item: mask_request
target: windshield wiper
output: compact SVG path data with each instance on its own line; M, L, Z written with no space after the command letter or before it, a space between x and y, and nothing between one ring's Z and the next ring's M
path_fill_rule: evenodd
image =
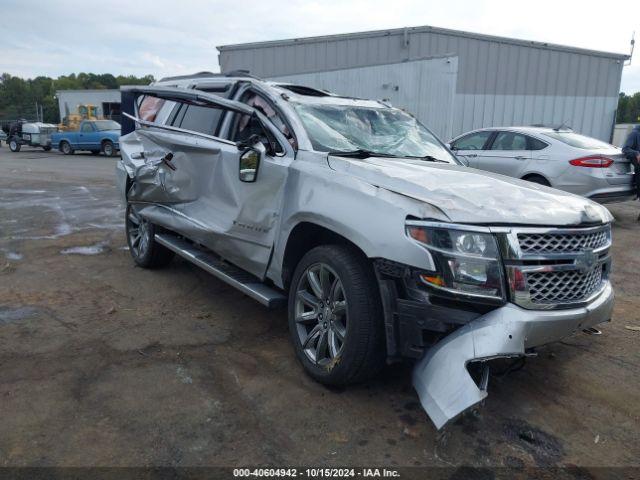
M426 156L417 157L415 158L419 158L423 160L428 161L442 163L450 163L445 160L439 159L430 155L424 155Z
M364 159L365 158L374 157L372 156L381 157L398 158L398 156L396 155L370 151L365 149L358 149L350 151L329 151L328 154L330 155L347 157L360 158Z

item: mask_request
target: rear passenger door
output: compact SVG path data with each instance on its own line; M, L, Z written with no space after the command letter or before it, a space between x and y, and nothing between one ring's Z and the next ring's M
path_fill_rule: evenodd
M528 145L528 137L521 133L510 131L497 131L488 148L479 154L476 160L477 164L477 168L513 177L520 178L521 174L526 170L531 159L531 151Z
M124 167L133 182L127 194L128 201L139 209L139 213L155 223L182 234L195 241L208 246L217 241L214 233L221 228L212 221L211 208L205 200L217 187L216 174L222 161L238 165L239 148L232 142L214 135L221 117L228 111L250 114L254 113L250 107L205 93L192 90L164 87L123 87L123 135L120 140ZM162 116L166 117L164 123L160 122ZM172 109L168 116L166 108Z

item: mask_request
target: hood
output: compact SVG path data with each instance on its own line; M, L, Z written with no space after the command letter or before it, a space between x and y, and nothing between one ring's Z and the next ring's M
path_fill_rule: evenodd
M518 179L457 165L435 163L412 159L395 159L374 157L363 159L328 156L330 168L360 179L370 184L429 204L441 210L452 222L474 224L511 224L549 226L570 226L610 222L613 218L606 208L583 197Z

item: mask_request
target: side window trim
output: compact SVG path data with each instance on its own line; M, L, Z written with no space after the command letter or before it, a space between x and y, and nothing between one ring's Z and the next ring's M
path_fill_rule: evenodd
M171 125L161 124L144 120L129 114L123 111L123 115L140 125L149 128L155 128L174 132L179 133L187 133L193 135L220 142L226 144L236 146L236 143L223 138L218 137L190 130L184 129L177 127Z
M479 130L480 131L475 131L465 135L459 138L453 142L452 146L455 148L460 149L456 144L461 141L471 137L475 135L479 135L485 133L489 133L485 141L482 146L483 147L477 150L480 151L487 150L490 145L495 134L495 131ZM466 150L465 148L460 150Z
M494 136L489 147L489 150L496 151L528 151L529 142L528 137L526 134L521 133L517 131L503 130L499 130L501 131L496 131ZM509 133L515 136L519 136L524 137L525 141L525 149L504 149L506 150L498 149L493 149L493 146L498 136L502 134L509 134Z
M497 130L493 130L487 141L484 146L483 150L488 151L492 150L493 145L498 135L501 131Z
M545 149L551 145L547 142L536 137L531 136L529 135L525 135L525 136L527 140L527 150L530 151L540 151ZM533 142L534 140L541 143L545 145L544 147L538 149L534 149L533 146Z

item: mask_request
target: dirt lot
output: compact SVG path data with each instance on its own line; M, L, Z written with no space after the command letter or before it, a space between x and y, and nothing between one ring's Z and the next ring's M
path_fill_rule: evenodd
M114 159L84 155L66 156L27 149L12 155L4 145L0 150L0 465L128 466L133 465L287 465L514 466L533 465L623 466L640 465L640 333L624 326L640 326L640 227L637 202L610 207L617 220L614 229L614 273L617 301L613 322L604 326L602 336L578 335L544 349L520 371L491 378L488 399L477 415L467 415L438 434L420 407L410 382L410 365L390 366L374 383L341 390L329 390L308 379L298 364L288 341L285 311L270 311L182 260L175 260L167 270L149 271L134 267L125 248L122 215L114 185Z

